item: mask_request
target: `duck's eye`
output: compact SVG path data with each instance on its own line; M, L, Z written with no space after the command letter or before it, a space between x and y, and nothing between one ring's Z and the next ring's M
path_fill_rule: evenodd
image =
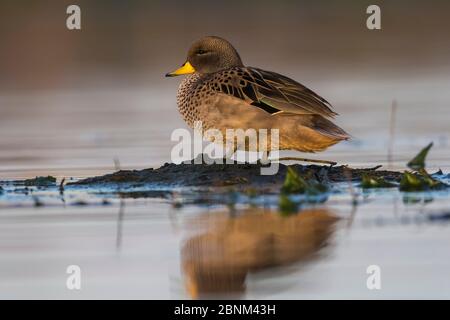
M207 51L200 49L197 51L198 56L199 55L201 55L207 53Z

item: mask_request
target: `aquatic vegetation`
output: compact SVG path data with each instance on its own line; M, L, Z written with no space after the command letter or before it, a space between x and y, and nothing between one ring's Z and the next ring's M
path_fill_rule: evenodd
M290 167L287 170L287 171L284 183L282 187L281 191L285 193L304 193L306 189L307 185L306 181L301 177L298 174L295 170Z
M422 172L414 173L410 173L412 172L405 171L400 182L400 191L412 192L432 190L437 190L449 187L447 185L434 179L425 171L420 170Z
M42 177L38 177L31 179L24 180L24 182L25 186L26 186L47 187L56 185L56 178L51 176L44 177L40 176Z
M363 173L361 179L360 187L365 188L363 189L380 188L387 188L396 187L396 184L393 183L388 181L381 177L375 177L367 173Z
M426 189L426 183L419 175L405 171L400 182L400 190L403 191L421 191Z
M328 191L328 186L318 182L313 176L312 170L303 176L298 175L300 174L292 167L287 167L285 180L281 188L278 207L281 214L286 215L298 212L301 202L314 203L323 202L327 200L327 197L321 196ZM295 195L302 194L307 196L306 198L298 199L293 199L288 196Z
M305 178L301 177L295 169L289 166L287 169L285 180L283 185L280 191L285 194L299 194L318 195L324 193L328 191L328 187L325 185L320 183L314 179L310 176Z
M279 200L278 209L279 207L279 212L283 215L288 215L293 214L298 212L299 208L299 204L291 200L288 195L282 194L281 193Z
M424 180L428 185L430 188L434 189L443 187L447 187L447 185L435 179L430 175L428 173L425 169L420 169L419 172Z
M425 169L425 161L429 151L433 145L432 141L431 143L421 150L413 159L408 162L407 166L413 170L421 170Z
M433 145L433 143L430 143L417 154L407 165L414 172L405 171L402 176L400 183L400 190L408 192L415 192L422 191L443 189L448 187L448 185L442 182L435 179L426 171L425 166L425 162L429 151Z

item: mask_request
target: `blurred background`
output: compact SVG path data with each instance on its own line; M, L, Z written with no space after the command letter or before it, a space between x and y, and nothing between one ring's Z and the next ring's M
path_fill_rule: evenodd
M340 116L336 121L354 136L354 140L334 147L320 156L355 165L386 163L390 128L391 106L394 99L398 105L395 124L394 167L399 168L420 148L432 140L436 142L430 159L435 166L446 166L449 132L449 94L450 44L447 40L450 24L446 16L450 8L448 1L376 1L381 8L381 30L367 30L366 25L366 9L372 1L108 1L3 1L0 5L0 177L17 178L43 174L85 176L107 172L113 170L113 159L118 158L123 168L157 166L170 159L171 142L170 135L173 129L186 127L178 114L175 96L181 78L167 79L162 75L182 64L191 43L204 35L216 35L226 38L238 49L245 64L279 72L293 78L314 90L331 102ZM66 25L66 9L72 3L81 7L81 30L67 30Z

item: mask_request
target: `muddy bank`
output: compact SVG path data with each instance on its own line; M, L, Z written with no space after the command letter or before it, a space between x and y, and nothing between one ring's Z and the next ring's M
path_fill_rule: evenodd
M266 166L259 163L211 164L195 164L191 161L183 164L165 164L158 169L122 170L109 174L65 183L66 179L56 182L55 178L50 176L18 181L0 182L0 197L7 202L26 203L36 206L62 203L76 205L96 204L103 205L111 203L109 199L128 199L154 198L167 199L175 208L186 204L205 205L224 204L233 208L237 203L255 206L277 205L281 212L288 214L298 211L299 205L323 203L334 193L349 192L355 200L358 193L370 189L383 189L387 192L404 192L403 199L405 203L419 203L432 201L434 191L450 190L450 175L439 171L430 175L424 168L424 162L411 161L408 165L410 169L403 172L383 170L381 166L362 168L353 168L343 165L333 166L325 165L279 164L278 172L273 175L262 175L261 170ZM348 188L350 181L353 187ZM410 167L417 167L416 171Z
M398 172L382 170L378 167L359 169L350 168L342 165L336 166L303 165L299 164L288 165L280 164L278 172L274 175L261 175L262 164L258 163L251 164L247 163L225 164L195 164L191 162L180 164L166 164L159 168L155 169L131 170L121 170L111 174L87 178L67 185L89 186L113 184L128 184L134 186L149 184L165 187L202 187L249 186L260 189L281 186L285 179L288 167L294 168L298 173L313 176L317 181L325 183L331 182L360 181L363 175L366 174L399 183L402 174Z

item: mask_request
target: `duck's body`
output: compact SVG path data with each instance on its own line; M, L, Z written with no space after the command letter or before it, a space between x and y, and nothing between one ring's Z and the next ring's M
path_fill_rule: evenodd
M306 152L321 151L332 145L349 138L348 134L329 120L336 115L328 102L307 88L291 79L276 73L262 70L257 68L245 67L233 47L234 52L229 53L229 57L225 57L228 61L233 60L233 53L235 53L234 61L223 63L215 68L207 67L213 72L202 72L195 71L183 80L178 90L177 99L179 110L184 119L189 126L193 127L196 121L201 121L204 132L210 129L218 129L225 139L227 129L253 129L257 130L268 129L268 141L270 141L270 129L279 129L279 150L290 149ZM216 37L208 37L201 40L190 49L190 56L200 47L205 47L211 50L229 49L230 44L224 40ZM197 57L192 57L193 63L188 59L189 67L195 70L199 68L194 64L200 64ZM238 149L255 150L255 146L244 144L234 146ZM273 146L268 145L264 146L258 145L258 151L272 150Z

